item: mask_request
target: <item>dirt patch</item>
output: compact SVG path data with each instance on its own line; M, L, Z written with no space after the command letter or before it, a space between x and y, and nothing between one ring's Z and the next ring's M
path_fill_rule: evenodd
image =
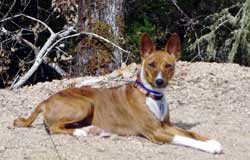
M43 159L47 160L66 159L70 160L75 159L131 159L165 159L172 160L179 159L206 160L210 159L227 160L246 160L250 159L250 93L250 68L242 67L235 64L197 63L178 62L175 77L171 84L166 91L170 106L170 111L171 119L177 126L197 132L217 140L222 143L224 151L223 155L213 155L196 150L188 148L166 144L162 145L153 144L145 139L137 137L125 137L113 136L109 138L87 137L78 139L74 137L66 135L53 135L50 137L45 131L41 116L35 122L31 128L20 128L14 129L11 127L14 119L19 116L27 116L39 102L45 99L52 94L64 88L89 84L97 86L104 86L108 81L109 85L116 85L123 82L121 77L117 77L118 72L102 77L88 77L42 83L36 85L14 90L5 89L0 91L0 159L16 160ZM131 77L134 73L134 66L127 71L127 78ZM59 153L57 153L51 139L52 138Z

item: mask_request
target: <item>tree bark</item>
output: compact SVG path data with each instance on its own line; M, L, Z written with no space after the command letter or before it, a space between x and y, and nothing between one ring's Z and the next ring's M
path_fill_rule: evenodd
M93 32L100 35L121 46L123 45L124 41L124 0L79 0L79 14L78 12L79 19L77 27L79 31L84 31ZM98 75L107 73L120 66L123 60L122 52L114 48L109 45L92 38L86 39L85 37L79 44L77 48L78 55L77 60L75 74L93 74Z

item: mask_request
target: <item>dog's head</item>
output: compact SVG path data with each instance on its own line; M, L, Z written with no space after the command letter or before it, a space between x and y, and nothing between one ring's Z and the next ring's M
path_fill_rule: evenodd
M143 63L142 64L142 69L141 74L140 76L143 83L151 87L156 89L165 88L167 85L170 79L173 77L175 68L175 63L178 58L179 58L180 50L180 39L177 33L173 33L167 42L164 50L155 50L155 45L151 38L147 35L149 34L144 33L141 37L141 45L140 52Z

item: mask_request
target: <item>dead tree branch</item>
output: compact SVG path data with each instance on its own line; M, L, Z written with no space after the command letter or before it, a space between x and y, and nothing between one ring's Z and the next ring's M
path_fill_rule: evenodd
M24 14L20 14L0 20L0 22L2 22L14 19L22 16L23 17L30 19L39 23L47 30L50 32L50 36L42 47L41 49L40 49L30 42L25 39L21 38L20 39L28 46L33 49L36 55L36 57L33 64L29 70L22 76L18 76L19 78L11 85L11 89L18 88L28 81L27 80L31 77L41 64L44 60L49 66L53 68L61 75L66 75L66 72L61 69L56 63L47 63L46 59L47 54L56 46L61 42L64 40L82 35L85 35L90 36L110 44L114 47L117 48L123 52L128 53L129 55L130 52L125 50L119 46L105 38L101 36L94 33L88 32L84 32L76 33L76 31L73 26L68 28L68 29L60 31L56 33L45 23L42 21L36 18ZM74 33L76 34L71 34Z
M53 63L49 62L48 61L45 56L43 59L44 63L51 67L52 68L59 74L62 76L66 76L67 74L57 63ZM33 44L27 40L26 39L22 39L23 42L27 45L34 50L36 56L37 55L38 55L40 51L40 49Z
M47 53L46 51L45 56L60 42L66 39L67 39L80 36L81 35L85 35L94 37L105 42L110 44L114 47L117 48L123 52L126 53L130 54L132 52L130 52L126 50L125 50L119 46L105 38L101 36L91 32L80 32L78 33L77 33L63 37L59 39L52 45L50 46L52 47L48 48Z
M34 73L45 59L48 53L61 42L64 40L82 35L86 35L100 40L110 44L114 47L125 53L130 54L130 52L125 50L119 46L105 38L101 36L94 33L88 32L84 32L76 33L76 31L73 26L68 28L68 29L60 31L56 33L45 23L42 21L33 17L23 14L20 14L0 20L0 22L11 20L18 17L22 16L37 22L41 24L46 29L50 32L50 36L42 47L43 48L39 49L34 45L26 40L23 39L23 42L30 47L36 52L36 57L34 62L30 69L22 76L18 76L20 77L11 85L11 89L19 88L21 86L25 83L27 82L27 81ZM49 64L48 62L48 65L56 70L59 74L64 75L66 74L57 64L53 63Z

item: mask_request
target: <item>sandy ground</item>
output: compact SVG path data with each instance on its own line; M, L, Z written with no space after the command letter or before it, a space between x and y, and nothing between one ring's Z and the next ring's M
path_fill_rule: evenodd
M14 90L5 89L0 91L0 159L7 160L55 160L64 159L71 160L86 159L90 160L99 159L105 160L116 159L125 160L150 159L154 160L158 159L179 160L207 160L211 159L226 160L250 160L250 154L250 68L242 67L235 64L196 63L178 62L175 78L166 91L166 94L169 100L172 121L178 126L190 130L203 134L217 140L222 143L224 150L224 154L220 155L214 155L188 148L166 144L162 145L153 144L145 139L138 137L126 137L112 136L108 138L91 137L77 138L67 135L53 135L50 137L45 131L41 116L36 120L32 127L28 128L12 128L12 123L15 118L19 116L27 116L38 103L57 91L70 86L76 86L91 82L93 83L90 77L42 83L36 85ZM105 77L96 77L94 80L100 85L105 80L113 76L109 75ZM54 146L52 140L55 142L56 150Z

